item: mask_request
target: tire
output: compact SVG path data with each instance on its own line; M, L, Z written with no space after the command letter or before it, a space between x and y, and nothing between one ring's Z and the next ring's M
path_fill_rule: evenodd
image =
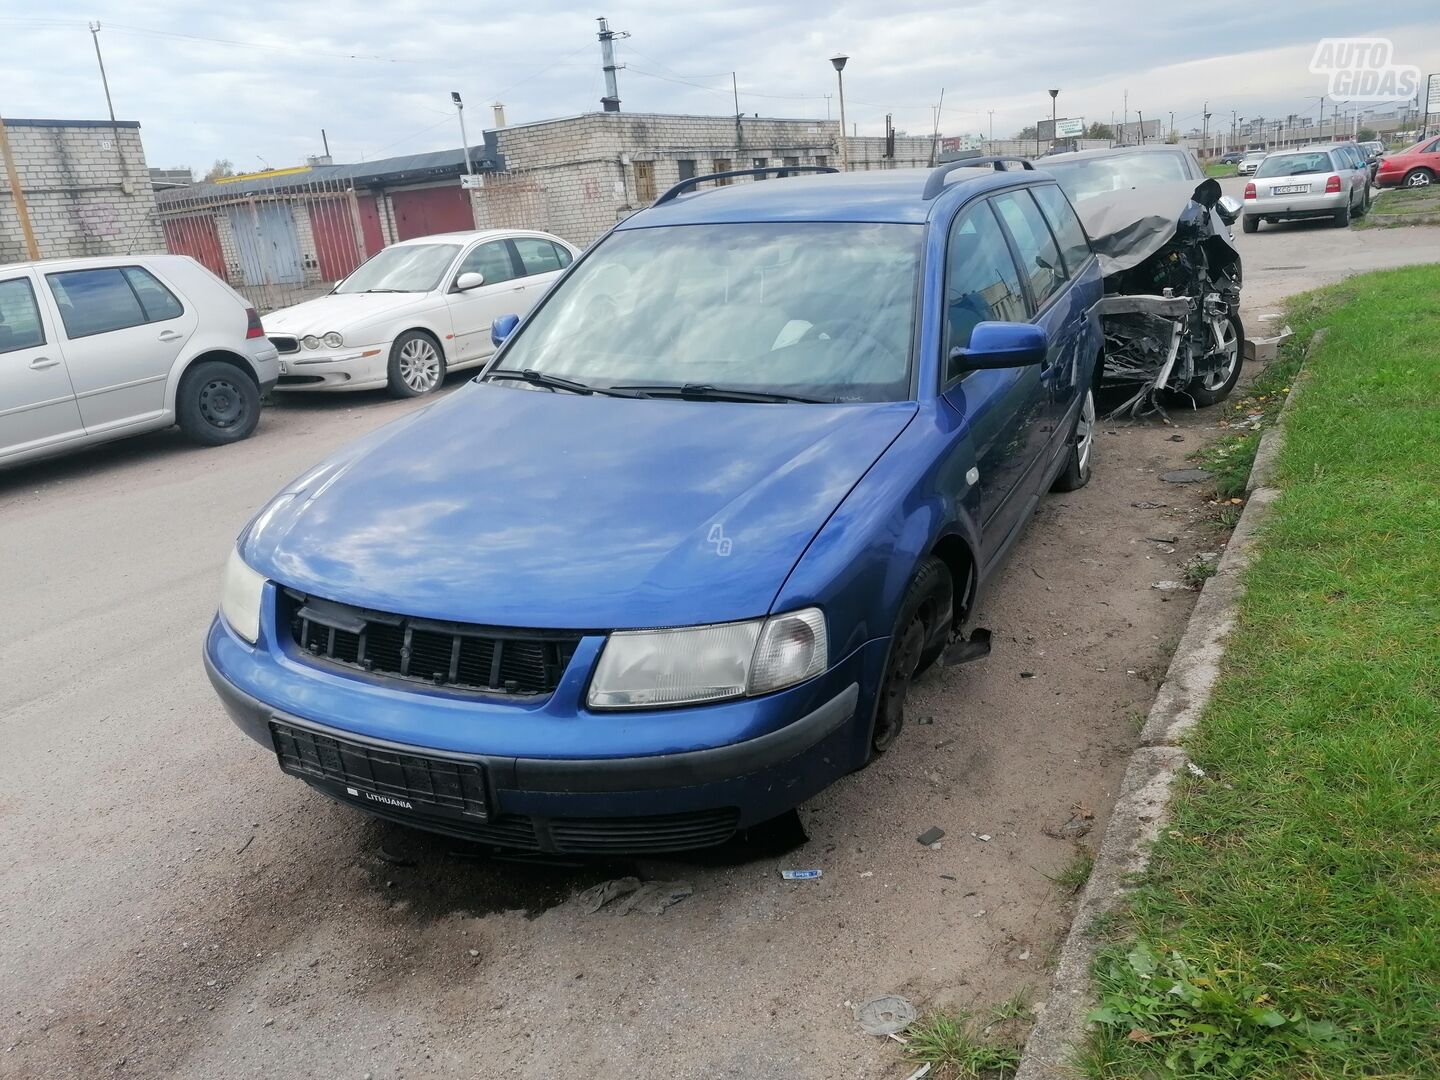
M195 443L206 446L218 446L240 441L250 436L258 424L261 405L258 385L250 374L231 364L220 361L205 361L188 368L181 378L176 397L176 420L182 432Z
M1244 336L1243 325L1237 313L1226 321L1225 334L1227 351L1231 350L1233 362L1215 373L1195 377L1187 386L1186 392L1198 406L1205 407L1215 405L1229 396L1238 382L1243 365L1243 348Z
M869 760L873 761L891 747L904 725L904 705L911 679L922 670L922 658L929 650L927 646L945 622L944 633L948 637L948 624L953 607L953 587L951 575L945 563L935 556L928 556L921 563L902 600L892 636L870 736Z
M1363 191L1362 205L1359 211L1359 216L1363 216L1367 214L1371 208L1372 202L1372 197L1370 188L1368 181Z
M1436 176L1429 170L1423 167L1414 169L1407 173L1402 182L1402 186L1406 188L1416 188L1429 186L1436 183Z
M1351 219L1351 209L1348 203L1342 210L1335 212L1334 217L1334 225L1339 228L1344 228L1349 226Z
M387 388L392 395L399 398L411 398L433 393L443 385L447 370L444 354L438 342L424 331L406 331L395 340L390 351Z
M1246 214L1242 219L1242 226L1243 232L1250 234L1257 233L1259 229L1260 219L1254 215Z
M1065 466L1053 482L1050 491L1055 492L1072 492L1084 487L1091 480L1093 449L1097 423L1094 388L1087 389L1068 440L1067 460Z

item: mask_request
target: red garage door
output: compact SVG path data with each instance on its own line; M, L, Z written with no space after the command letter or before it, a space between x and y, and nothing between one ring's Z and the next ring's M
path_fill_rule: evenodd
M383 235L380 220L377 197L373 195L362 195L357 198L360 216L366 258L374 255L384 247Z
M167 249L172 254L187 255L195 259L221 279L226 280L226 271L215 218L207 214L168 219L164 220L164 227Z
M395 191L391 195L396 221L397 237L402 240L445 232L474 229L474 220L468 196L459 186Z
M308 206L313 238L322 279L327 282L340 280L348 275L359 265L360 259L356 246L355 225L348 198L312 200Z

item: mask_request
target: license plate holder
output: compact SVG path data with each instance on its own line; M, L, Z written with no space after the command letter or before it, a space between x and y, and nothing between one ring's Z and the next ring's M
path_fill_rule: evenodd
M1310 185L1305 184L1301 185L1283 185L1272 187L1272 195L1303 194L1308 193L1310 189Z
M491 814L484 767L469 759L354 741L274 720L269 728L280 768L339 797L379 811L397 811L462 821L487 822Z

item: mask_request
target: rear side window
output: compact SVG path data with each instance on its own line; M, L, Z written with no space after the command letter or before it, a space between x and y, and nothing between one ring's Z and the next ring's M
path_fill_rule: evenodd
M120 267L48 274L47 279L58 305L67 336L73 339L141 325L148 321L139 299Z
M527 275L539 274L563 269L569 262L568 253L547 239L536 238L516 237L513 241Z
M1067 274L1073 277L1091 254L1090 244L1080 221L1069 201L1058 186L1045 185L1030 189L1058 241Z
M1038 308L1058 291L1066 278L1058 247L1038 207L1028 191L1022 190L996 196L993 201L1018 250L1022 273L1028 278L1033 301Z
M125 267L123 273L139 299L148 321L153 322L165 321L180 317L184 312L183 306L173 293L147 270L139 267Z
M951 227L947 248L945 289L948 342L945 381L947 385L961 373L951 369L948 357L952 349L968 347L974 326L983 321L1025 322L1029 316L1024 293L1009 245L990 206L983 201L964 211Z
M0 354L45 345L45 338L35 294L28 277L0 281Z
M473 272L482 274L485 285L491 285L515 279L516 274L505 240L483 243L467 255L459 268L457 275Z

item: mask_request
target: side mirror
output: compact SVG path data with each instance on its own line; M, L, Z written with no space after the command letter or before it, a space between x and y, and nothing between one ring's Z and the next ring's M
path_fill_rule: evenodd
M514 331L520 321L520 317L515 314L506 314L495 319L492 324L491 333L491 340L493 345L498 348Z
M952 370L1004 369L1042 364L1046 358L1048 343L1044 328L1027 323L988 321L977 324L972 331L969 347L951 350Z
M1222 196L1218 202L1216 208L1223 222L1227 225L1233 224L1240 216L1242 209L1242 203L1231 196Z
M466 272L459 275L456 280L455 285L456 290L462 292L471 290L482 286L485 282L483 275L477 272Z

